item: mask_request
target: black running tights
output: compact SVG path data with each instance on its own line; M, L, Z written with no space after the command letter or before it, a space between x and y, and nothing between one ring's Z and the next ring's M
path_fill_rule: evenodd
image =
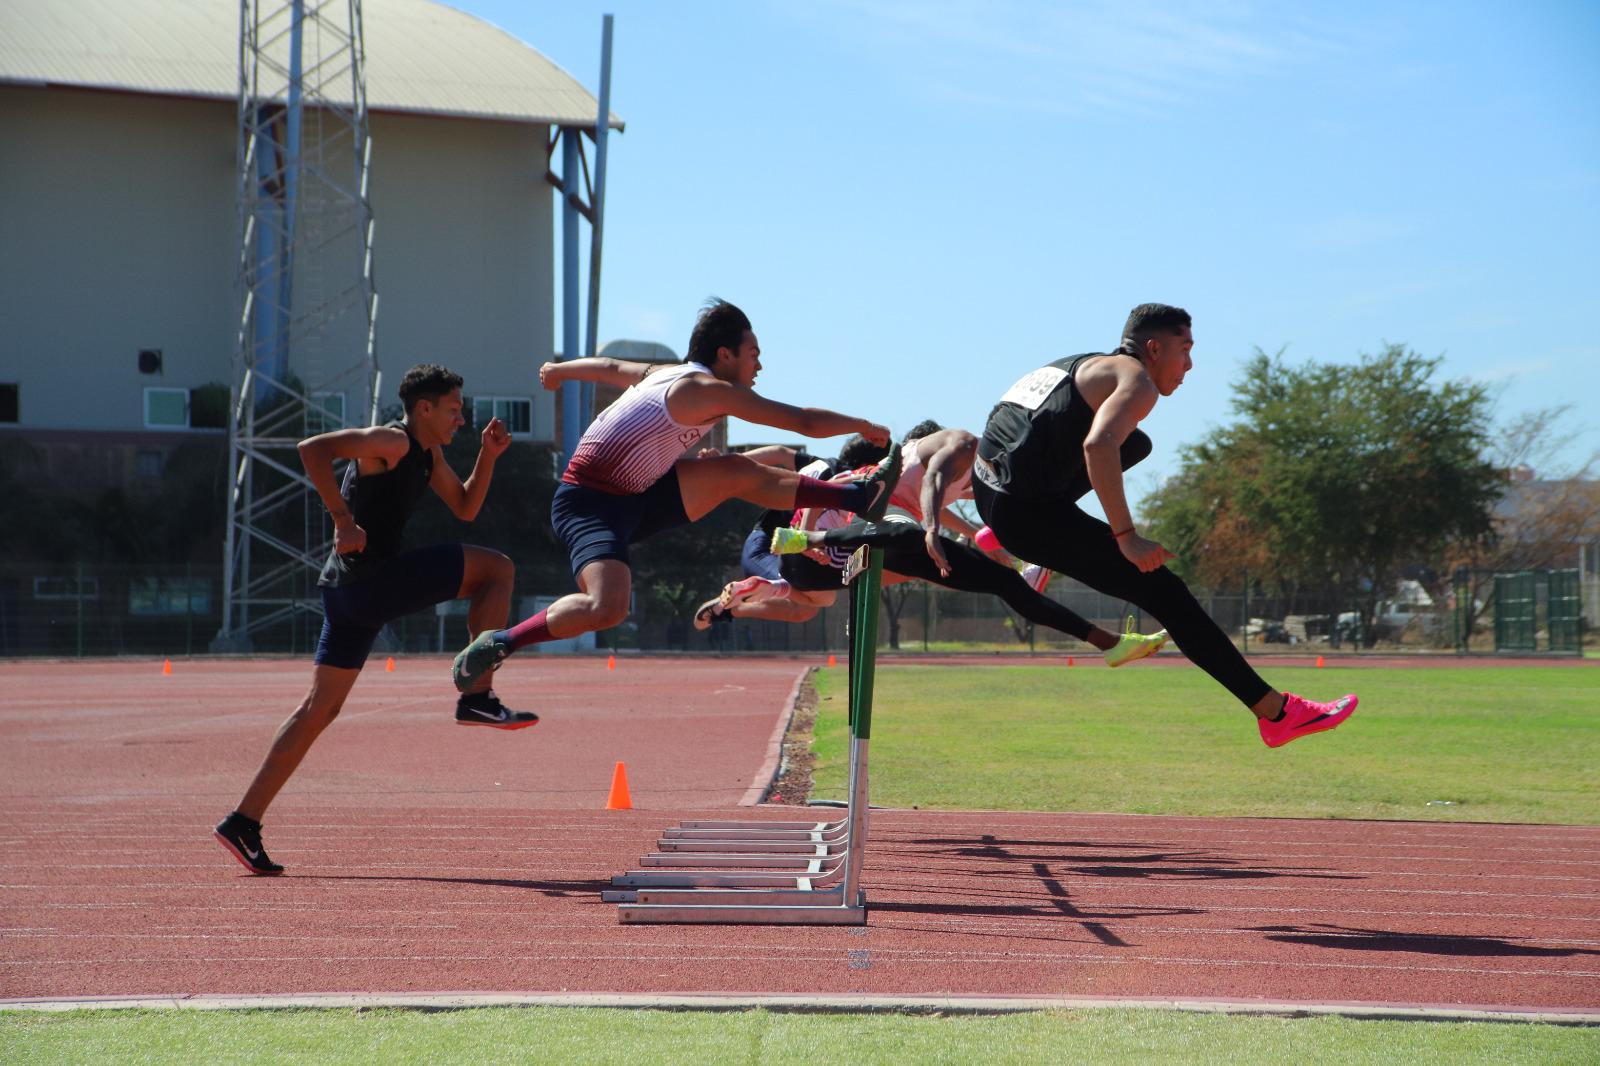
M858 522L826 531L824 541L836 547L854 547L865 543L884 551L884 570L960 591L985 593L997 596L1027 620L1087 641L1092 624L1068 608L1034 591L1017 572L972 547L946 537L941 542L951 573L944 577L926 550L924 530L917 524L904 521Z
M1238 649L1198 603L1183 581L1164 566L1145 574L1123 556L1108 524L1083 512L1075 503L1089 488L1086 474L1073 482L1066 493L1042 497L1020 497L1000 493L974 480L975 500L980 514L1008 552L1070 577L1105 594L1131 602L1158 620L1181 651L1249 708L1273 690L1248 664ZM1149 443L1144 434L1137 431L1124 443L1123 469L1149 454Z

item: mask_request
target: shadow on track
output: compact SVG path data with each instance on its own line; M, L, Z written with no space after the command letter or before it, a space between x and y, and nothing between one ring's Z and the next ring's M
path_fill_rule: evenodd
M296 875L298 880L414 882L472 885L523 889L536 891L546 896L561 897L576 895L597 895L604 890L609 890L612 886L609 878L581 881L533 880L465 877L379 875Z
M1271 934L1264 939L1285 943L1351 950L1408 952L1453 957L1567 957L1585 955L1600 955L1600 950L1585 948L1543 947L1495 938L1441 934L1421 934L1326 925L1257 927L1257 931Z

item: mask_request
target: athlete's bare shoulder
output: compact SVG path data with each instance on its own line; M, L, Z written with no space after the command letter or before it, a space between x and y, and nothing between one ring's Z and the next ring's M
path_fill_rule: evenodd
M751 389L721 379L706 371L685 373L668 386L666 397L669 411L676 420L688 424L703 424L731 414L737 414L743 398L755 395Z
M1112 354L1090 357L1079 364L1073 379L1076 389L1091 408L1098 409L1112 394L1120 391L1139 393L1156 389L1142 362L1130 356Z

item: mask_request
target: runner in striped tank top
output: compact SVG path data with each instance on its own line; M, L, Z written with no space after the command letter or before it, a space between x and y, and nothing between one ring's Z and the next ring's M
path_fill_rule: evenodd
M552 525L566 547L578 590L509 629L483 631L456 657L452 672L458 688L466 691L520 647L613 627L626 619L632 591L628 545L655 533L700 519L728 499L740 498L767 508L829 507L881 518L900 473L899 449L894 446L875 473L850 483L826 482L736 455L685 457L681 454L719 419L730 416L815 438L858 433L880 444L889 444L890 431L875 422L825 409L795 407L759 396L752 387L761 369L760 348L747 316L731 303L713 299L699 314L683 365L672 366L592 357L542 366L540 383L549 390L568 382L595 381L627 390L584 433L552 500Z

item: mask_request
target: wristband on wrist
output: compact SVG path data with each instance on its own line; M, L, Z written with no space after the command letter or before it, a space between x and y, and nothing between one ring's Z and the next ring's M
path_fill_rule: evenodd
M1133 532L1136 527L1130 526L1120 531L1113 534L1114 539L1119 539L1124 536Z

